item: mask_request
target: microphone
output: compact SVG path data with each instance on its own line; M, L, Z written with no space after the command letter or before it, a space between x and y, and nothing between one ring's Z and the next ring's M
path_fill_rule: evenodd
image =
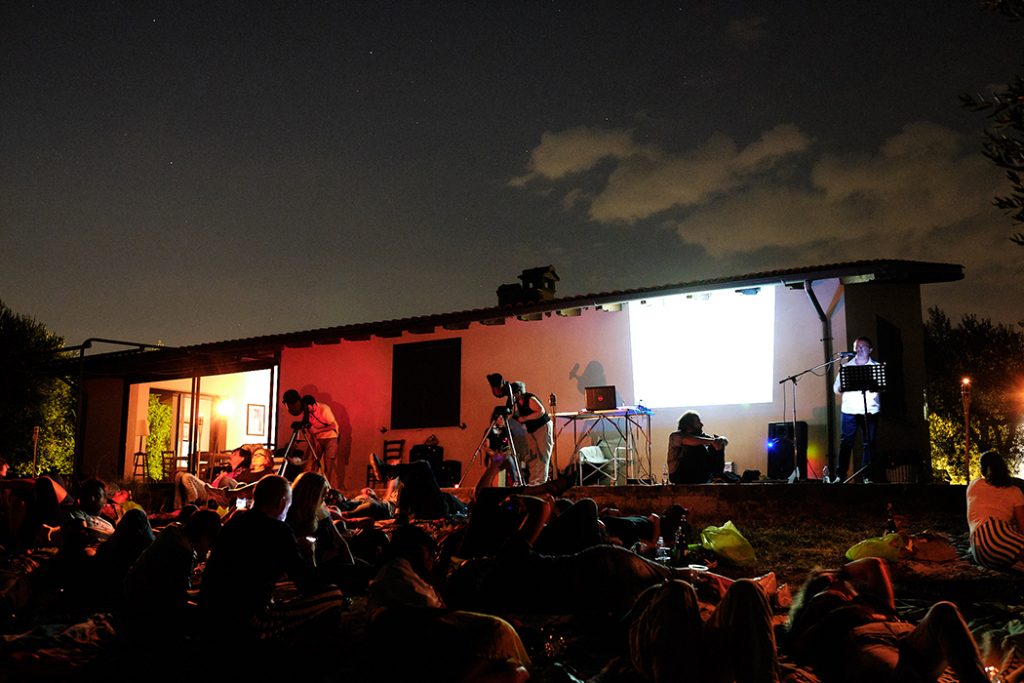
M840 352L836 354L839 358L847 359L852 358L856 356L856 352L851 352L847 351L849 352Z

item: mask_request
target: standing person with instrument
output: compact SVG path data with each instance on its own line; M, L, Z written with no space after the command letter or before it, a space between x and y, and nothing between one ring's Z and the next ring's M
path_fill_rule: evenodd
M528 485L542 484L548 480L550 463L553 447L553 436L551 418L540 399L536 395L527 392L525 382L512 382L511 387L514 404L512 418L526 428L528 453L520 454L528 471Z

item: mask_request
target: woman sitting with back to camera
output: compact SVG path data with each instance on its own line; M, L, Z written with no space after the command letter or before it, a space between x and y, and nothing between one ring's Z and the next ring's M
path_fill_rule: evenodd
M997 451L987 451L981 455L980 466L983 476L971 482L967 489L967 519L970 531L970 548L975 561L982 566L998 570L1024 572L1024 495L1008 469L1003 457Z

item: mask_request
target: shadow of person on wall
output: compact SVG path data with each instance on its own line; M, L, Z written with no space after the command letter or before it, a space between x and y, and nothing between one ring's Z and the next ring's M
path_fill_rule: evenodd
M575 380L577 385L577 390L580 396L585 396L585 387L603 386L607 385L607 381L604 370L603 365L597 361L591 360L588 363L582 374L579 374L580 364L576 363L569 372L569 379Z

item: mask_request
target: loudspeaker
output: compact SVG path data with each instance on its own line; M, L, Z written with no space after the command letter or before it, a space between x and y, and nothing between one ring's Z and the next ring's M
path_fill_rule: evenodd
M801 479L806 479L807 463L807 423L799 420L796 424L796 463L794 463L793 438L792 429L794 423L784 422L768 423L767 458L767 475L769 479L786 479L791 475L795 467L799 468Z
M455 460L442 461L440 468L440 472L437 477L438 484L443 488L450 488L458 484L461 478L461 472L462 462Z
M411 447L409 457L411 462L421 460L426 460L430 465L435 477L439 477L441 472L443 457L443 447L438 445L417 444Z

